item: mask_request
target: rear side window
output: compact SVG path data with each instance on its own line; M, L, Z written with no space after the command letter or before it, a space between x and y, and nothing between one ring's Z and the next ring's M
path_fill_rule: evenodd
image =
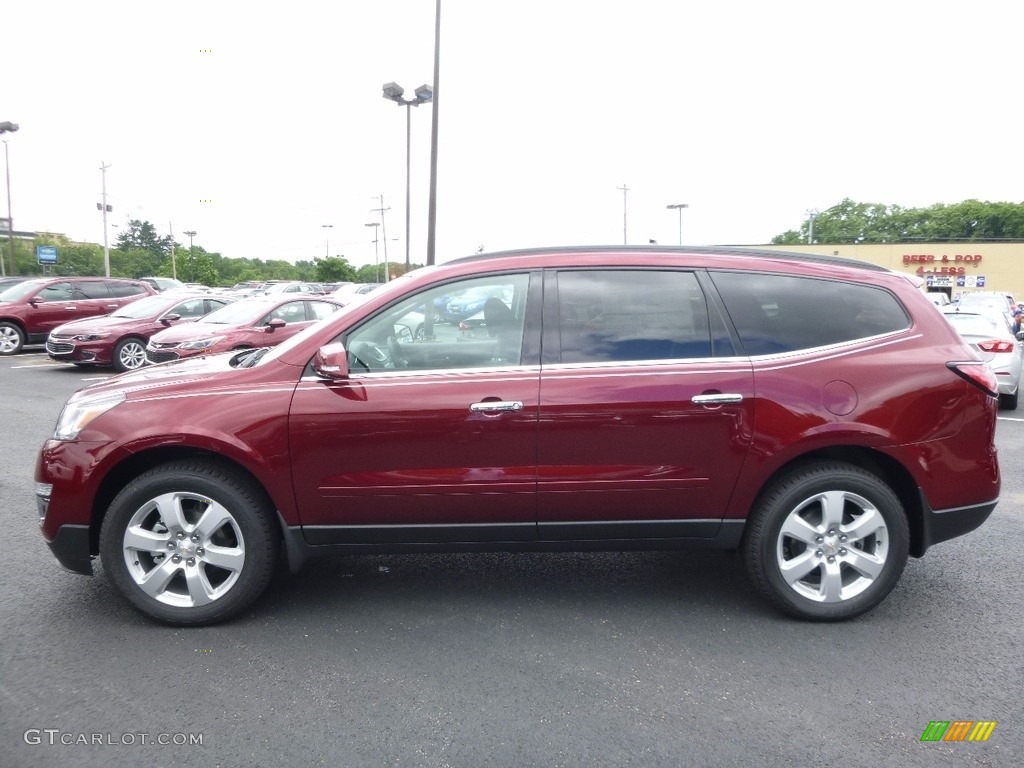
M558 305L562 363L623 362L711 357L711 346L707 307L704 295L693 273L651 270L596 270L592 271L563 271L558 274Z
M105 299L110 297L111 293L105 282L101 280L95 281L81 281L73 284L73 299L77 300L96 299Z
M910 326L910 318L895 297L885 290L861 284L783 275L725 272L712 272L711 277L723 298L747 355L775 354L841 343L906 329Z
M128 282L111 282L107 283L111 295L118 298L145 294L146 291L141 284Z

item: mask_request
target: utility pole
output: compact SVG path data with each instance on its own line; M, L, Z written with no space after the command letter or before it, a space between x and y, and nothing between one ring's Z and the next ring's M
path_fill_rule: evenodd
M384 249L384 262L385 268L384 283L389 282L390 278L389 273L389 265L387 253L387 249L386 226L384 213L390 209L390 207L385 207L384 202L384 194L377 196L380 201L380 208L371 209L371 212L379 212L381 219L381 232Z
M176 280L176 262L173 231L173 226L171 222L169 222L169 233L171 242L170 245L170 253L172 261L172 277Z
M818 209L810 209L806 211L809 217L808 236L808 244L813 244L814 240L813 239L814 222L819 213Z
M102 203L101 207L103 223L104 253L104 258L105 276L110 278L110 264L107 225L107 213L112 209L107 203L107 196L105 180L105 174L107 169L111 166L101 161L102 185Z
M627 193L629 189L624 182L622 187L616 187L623 192L623 241L624 245L627 244Z

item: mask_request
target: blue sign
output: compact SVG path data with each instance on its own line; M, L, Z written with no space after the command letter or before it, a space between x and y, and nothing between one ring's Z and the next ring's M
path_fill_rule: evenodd
M56 264L58 260L58 250L56 246L39 245L41 246L37 246L37 260L39 264Z

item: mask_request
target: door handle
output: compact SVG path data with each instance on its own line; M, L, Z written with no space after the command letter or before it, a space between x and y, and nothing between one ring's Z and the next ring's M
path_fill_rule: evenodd
M691 402L696 405L707 406L712 406L738 403L743 401L743 396L740 394L717 393L719 394L708 394L696 395L691 398Z
M521 401L485 401L471 404L470 407L471 412L495 412L518 411L522 410L524 406Z
M66 305L65 308L66 311L76 311L77 307L73 305Z

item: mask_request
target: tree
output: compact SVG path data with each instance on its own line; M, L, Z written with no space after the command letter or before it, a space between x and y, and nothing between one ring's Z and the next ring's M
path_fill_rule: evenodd
M116 249L123 251L138 249L148 252L157 257L165 257L169 255L171 247L174 243L172 236L159 237L153 224L147 221L133 219L128 222L127 230L118 233Z
M315 280L319 282L331 283L338 282L355 282L356 271L346 258L342 256L322 259L315 259Z
M873 203L857 203L847 198L831 208L816 214L813 224L814 243L833 244L918 242L925 241L1024 240L1024 203L965 201L952 205L936 204L926 208L912 209ZM800 244L809 242L811 223L809 218L803 222L799 231L791 230L772 238L773 244Z

